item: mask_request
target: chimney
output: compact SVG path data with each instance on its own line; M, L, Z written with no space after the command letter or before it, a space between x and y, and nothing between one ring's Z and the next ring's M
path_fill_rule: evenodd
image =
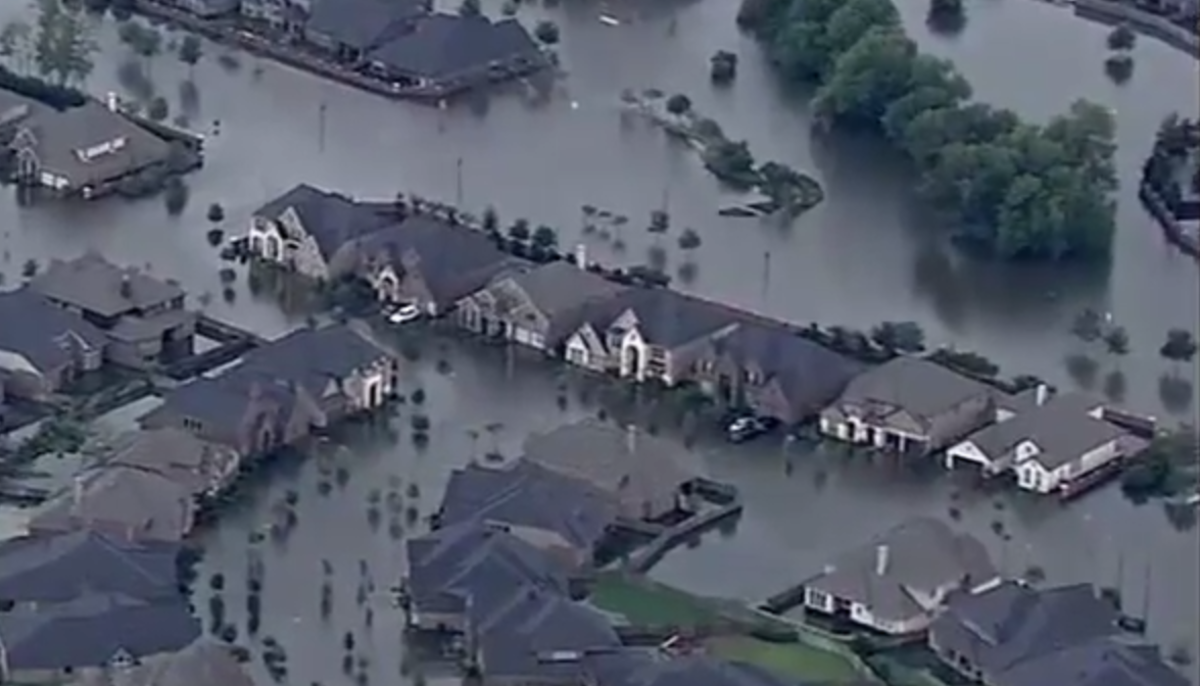
M578 268L586 270L588 266L587 251L586 245L583 243L578 243L575 249L575 263Z
M876 556L876 575L882 576L887 572L889 548L886 544L877 545Z
M636 454L638 428L632 423L626 427L626 446L627 452L631 455Z
M1040 407L1047 402L1049 394L1049 389L1047 384L1040 382L1036 388L1036 405Z

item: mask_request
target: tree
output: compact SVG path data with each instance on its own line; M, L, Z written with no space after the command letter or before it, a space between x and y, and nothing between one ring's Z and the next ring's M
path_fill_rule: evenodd
M528 220L522 218L515 221L508 229L508 235L510 239L520 242L525 242L529 240L531 236L531 232Z
M704 157L705 166L719 179L725 182L738 187L750 187L757 183L759 179L755 167L754 159L745 141L732 141L724 140L710 146L705 150Z
M1109 49L1115 51L1129 51L1135 46L1137 35L1128 24L1122 23L1115 27L1109 34L1107 38L1107 44Z
M541 225L532 233L531 244L536 247L543 250L548 250L557 248L558 244L558 236L556 231L552 228L545 225Z
M178 50L178 55L180 60L189 67L189 80L195 66L200 60L203 54L203 49L202 44L198 36L189 33L182 38Z
M150 102L147 108L147 115L150 120L157 122L165 121L169 115L169 105L166 99L161 96L156 96Z
M1107 352L1118 359L1128 354L1130 350L1128 333L1123 326L1114 326L1105 333L1103 339Z
M17 19L5 23L0 32L0 59L7 63L9 67L18 72L26 72L31 50L32 28L29 23Z
M480 0L462 0L462 1L459 7L459 15L465 17L474 17L482 15L482 10Z
M872 329L870 333L870 339L885 349L898 352L915 353L923 351L925 347L925 335L923 329L915 322L908 321L906 322L883 322Z
M1135 64L1131 55L1123 53L1108 56L1104 63L1104 69L1107 76L1115 83L1119 85L1125 84L1131 79L1134 69Z
M217 224L223 221L225 217L225 213L221 204L217 203L211 203L206 214L208 221L214 224Z
M498 231L499 227L499 221L498 214L495 208L489 205L484 211L481 222L483 230L490 233Z
M1174 374L1178 376L1178 368L1181 363L1190 363L1197 353L1197 343L1191 332L1185 329L1172 329L1167 332L1166 340L1160 348L1160 355L1174 363Z
M669 97L666 103L666 109L671 115L680 116L686 114L692 109L692 103L689 97L683 94L676 94Z
M178 177L173 176L166 183L164 202L168 213L172 216L177 216L182 213L186 206L189 196L189 191L186 185Z
M738 58L737 54L724 50L718 50L710 59L710 78L714 83L721 84L726 84L731 82L735 79L737 74Z
M953 35L962 31L966 24L966 17L962 0L930 0L925 24L935 33L946 35Z
M41 76L60 86L84 82L94 69L92 57L99 48L93 37L89 21L78 7L69 7L57 0L37 0L37 14L33 39L34 60Z
M1095 309L1086 308L1077 314L1072 323L1070 330L1073 336L1086 344L1094 343L1104 335L1102 317Z
M547 20L542 20L536 24L534 32L535 37L541 42L546 45L554 45L558 43L560 39L560 31L558 26L554 22Z
M829 78L819 90L814 100L814 108L819 115L828 121L862 122L868 124L878 124L891 104L908 93L913 61L916 55L916 46L898 28L872 30L837 59Z

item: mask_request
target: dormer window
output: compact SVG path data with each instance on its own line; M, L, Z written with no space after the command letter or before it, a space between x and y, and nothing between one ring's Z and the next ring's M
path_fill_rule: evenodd
M113 140L109 141L87 148L74 150L78 159L83 162L90 162L100 157L120 151L126 146L128 140L124 137L120 137Z

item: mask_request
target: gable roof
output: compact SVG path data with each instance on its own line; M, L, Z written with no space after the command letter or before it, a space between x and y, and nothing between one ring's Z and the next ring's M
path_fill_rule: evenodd
M615 500L584 481L549 470L526 460L518 460L514 465L504 468L492 468L473 464L452 472L443 497L440 513L442 525L450 525L475 519L554 532L579 549L590 550L600 541L617 518L619 509Z
M1043 686L1049 684L1056 686L1188 686L1192 682L1164 661L1154 646L1127 643L1113 636L1082 643L1030 660L996 676L991 682L998 686Z
M850 381L839 400L839 404L855 404L869 412L878 409L889 413L900 408L919 419L929 419L979 394L994 393L992 388L931 361L911 356L899 356L878 366L870 368Z
M428 12L425 3L417 0L317 0L312 5L305 29L326 35L341 44L357 50L368 50L391 36L396 24Z
M597 274L580 268L564 260L557 260L498 279L488 290L502 306L507 297L503 290L512 286L521 291L532 307L549 320L549 333L546 344L552 347L576 329L583 320L585 315L583 308L590 303L604 301L618 296L629 289Z
M182 429L173 426L147 430L131 431L117 438L105 459L105 464L130 466L153 471L172 480L194 494L200 494L208 488L211 471L226 459L232 459L231 449L205 441Z
M103 333L81 317L58 306L26 287L14 291L0 292L0 324L0 351L9 351L21 355L36 367L29 373L42 373L57 369L71 362L77 352L101 351L106 342Z
M254 373L297 384L310 392L314 398L320 398L330 381L343 379L390 356L389 352L349 324L336 324L319 328L300 328L247 353L241 364L227 373L234 374Z
M803 411L817 411L837 397L852 379L863 370L864 365L805 338L783 323L741 323L729 333L714 341L714 348L720 353L728 355L742 367L753 366L778 383L780 389L793 407Z
M150 308L172 301L186 295L180 286L153 277L135 268L118 266L108 261L97 252L90 251L72 260L53 260L45 270L30 281L30 288L55 301L61 302L104 317L114 317L132 310Z
M201 637L181 651L144 660L141 664L121 670L120 674L106 674L93 672L71 683L71 686L255 686L253 681L239 663L228 646Z
M449 223L427 214L417 214L409 217L400 224L382 229L362 239L359 246L366 254L382 256L389 264L399 267L403 258L408 254L419 261L415 266L434 300L440 306L448 306L483 287L496 276L507 269L526 268L530 263L502 252L487 234L467 227Z
M53 496L38 508L29 523L30 531L42 533L67 532L82 529L91 529L130 539L175 542L179 541L187 534L191 524L192 495L174 482L152 471L122 466L87 469L75 477L76 482Z
M567 589L566 578L557 561L544 551L496 527L477 521L470 521L440 529L406 542L409 564L408 588L414 606L420 611L463 612L469 608L472 613L486 613L504 601L516 588L530 585L565 594Z
M665 288L634 287L622 292L619 296L589 309L585 319L587 323L602 332L612 326L621 316L630 311L636 316L638 331L648 344L670 349L692 342L743 322L755 321L759 318L751 313L737 310L728 306Z
M122 114L112 111L98 101L89 100L82 105L61 110L44 109L37 112L22 124L28 135L19 134L14 143L20 152L25 141L32 141L30 148L42 169L68 178L72 185L80 187L119 176L167 159L172 148L168 142L136 124ZM81 152L116 140L124 140L118 149L97 154L87 160Z
M494 23L484 16L461 16L439 13L430 15L418 21L414 29L377 47L368 54L370 60L412 75L436 80L455 76L464 72L488 67L492 63L506 61L520 55L534 60L541 57L541 52L527 30L515 19L503 19Z
M910 519L878 536L868 544L839 555L820 574L805 581L806 585L838 598L865 604L873 615L888 620L905 620L924 611L913 597L913 590L934 597L939 587L959 585L978 586L996 578L997 573L983 544L969 534L957 534L941 521L925 517Z
M670 499L685 484L695 479L697 475L689 469L685 451L669 440L632 429L625 430L594 420L585 420L546 432L529 436L524 445L525 458L545 468L585 481L620 500L627 514L633 515L642 511L644 503Z
M255 217L277 222L289 210L295 212L304 229L312 238L323 258L329 259L346 243L396 222L396 218L376 203L361 203L343 194L316 188L307 184L299 184L281 195L270 200L254 212Z
M192 616L186 599L180 596L147 602L116 595L89 594L68 602L0 614L0 641L4 645L7 667L11 670L45 670L104 666L122 650L134 658L176 651L192 643L202 633L199 621Z
M298 390L294 384L249 369L243 370L237 367L216 377L199 377L173 389L165 395L161 404L138 419L139 426L148 429L174 424L179 418L193 419L203 424L205 435L236 449L241 436L253 436L264 424L268 424L280 435L284 424L299 401Z
M0 542L0 599L18 602L52 603L68 601L86 591L119 594L133 598L148 599L178 594L178 576L176 563L179 547L175 544L136 542L114 538L92 530L30 536Z
M563 595L530 586L515 589L504 604L475 625L482 661L487 674L496 677L524 677L545 678L575 676L581 672L581 660L587 651L616 649L621 645L620 640L605 616L588 606L575 603Z
M1119 613L1110 601L1102 599L1090 584L1077 584L1043 590L1007 580L997 586L975 594L959 593L950 598L945 611L930 626L940 648L952 650L966 657L988 675L994 675L1029 660L1098 638L1119 634Z
M1103 407L1101 402L1082 394L1069 393L1054 396L1040 406L1036 405L1004 421L989 426L970 436L968 440L991 459L1003 456L1028 439L1036 444L1041 452L1034 458L1048 470L1077 459L1088 451L1127 434L1124 430L1093 415Z

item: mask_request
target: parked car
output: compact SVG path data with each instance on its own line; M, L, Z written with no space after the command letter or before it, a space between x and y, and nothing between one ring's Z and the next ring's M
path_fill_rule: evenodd
M388 321L393 324L404 324L421 318L422 312L420 308L415 304L409 303L398 307L388 315Z
M726 428L727 437L731 442L738 443L747 441L770 432L779 423L771 418L760 417L749 415L743 415L732 420Z

